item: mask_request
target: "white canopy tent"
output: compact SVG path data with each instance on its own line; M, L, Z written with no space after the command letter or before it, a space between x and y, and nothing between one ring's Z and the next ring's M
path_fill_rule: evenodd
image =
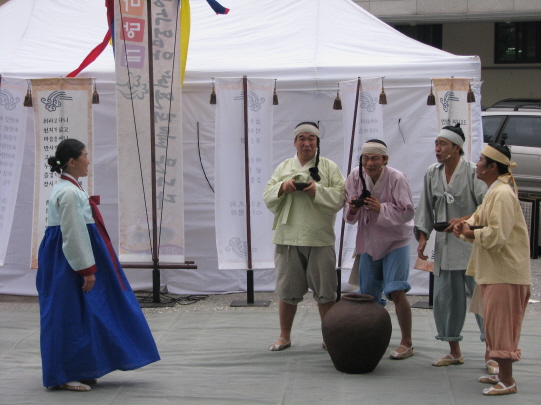
M343 134L341 111L331 110L338 82L363 77L384 77L388 103L384 108L384 130L390 153L390 165L407 173L416 203L422 186L422 174L433 161L433 142L438 129L435 107L425 105L432 77L468 77L480 81L480 59L474 56L456 56L419 43L397 32L349 0L224 0L222 4L232 10L225 16L216 16L203 0L191 0L192 22L189 53L183 95L183 123L186 260L195 260L198 270L162 270L162 281L172 293L219 293L245 290L245 270L218 271L215 242L213 185L214 179L214 106L209 104L212 77L255 77L276 78L280 103L274 110L274 159L276 164L293 155L292 130L296 123L307 120L320 121L322 128L322 154L341 165L344 142L350 142ZM64 76L79 65L88 52L102 40L107 30L106 11L102 1L86 0L11 0L0 8L0 75L31 78ZM113 53L107 48L102 55L78 76L96 77L101 104L94 106L94 147L95 193L101 195L102 212L115 247L118 239L117 185L122 179L122 168L116 165L115 84ZM29 270L33 183L34 141L32 118L29 114L22 172L14 221L4 267L0 267L0 294L35 294L35 270ZM255 291L274 290L274 269L255 271ZM127 270L133 289L151 287L151 272L146 270ZM412 271L412 293L427 293L427 273ZM475 144L481 145L480 108L476 105L472 128ZM343 273L343 288L348 289L348 271Z

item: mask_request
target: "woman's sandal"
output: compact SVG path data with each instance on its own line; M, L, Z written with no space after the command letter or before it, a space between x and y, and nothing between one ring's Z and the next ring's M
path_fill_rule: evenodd
M500 381L498 377L499 376L492 375L490 376L481 376L478 381L482 383L489 384L494 384L492 385L499 383Z
M502 395L513 394L517 392L516 384L514 383L511 385L507 387L501 382L500 382L494 386L487 388L482 391L484 396L485 395ZM503 388L494 388L497 386L501 386Z
M54 388L61 390L78 391L83 392L90 391L91 387L78 381L72 381L60 385Z

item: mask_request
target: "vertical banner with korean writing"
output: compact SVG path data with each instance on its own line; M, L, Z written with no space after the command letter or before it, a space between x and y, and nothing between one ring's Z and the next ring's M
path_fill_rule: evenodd
M466 78L439 78L433 79L434 93L436 101L437 111L438 128L440 129L445 126L454 126L459 123L460 127L463 131L465 136L464 150L465 154L464 156L466 160L471 160L472 142L471 130L472 126L472 104L467 102L467 94L469 89L470 79Z
M382 88L382 77L361 79L357 108L357 113L355 125L355 131L352 157L351 170L358 166L361 153L361 148L364 143L371 139L379 139L384 140L383 125L383 113L382 106L379 102L379 98ZM340 82L341 95L343 108L344 148L344 156L343 173L348 174L347 170L349 160L355 108L355 103L357 92L358 80ZM357 230L357 225L346 224L344 236L342 258L343 268L350 268L353 264L353 259Z
M27 109L23 105L27 84L26 80L0 76L0 266L4 265L5 258L12 225L18 191L23 155L23 149L25 140Z
M273 93L274 79L248 79L248 136L245 140L244 125L244 95L242 79L218 78L216 82L216 93L217 99L215 128L216 160L216 192L215 199L216 239L219 269L247 269L247 214L245 168L245 146L244 142L248 142L248 149L250 201L252 263L253 269L273 268L272 222L273 218L267 211L262 196L266 183L273 173L272 160L273 118Z
M55 154L56 146L63 140L69 138L77 139L86 145L90 160L92 163L92 78L51 78L49 79L32 79L32 99L34 115L34 130L36 138L36 155L34 186L34 205L31 268L37 268L37 251L47 225L48 200L59 176L55 173L51 173L50 168L47 163L48 158ZM90 165L88 177L78 179L88 194L92 196L93 188L92 166Z
M184 223L181 127L180 57L179 48L179 1L164 0L151 2L151 16L147 19L147 2L139 0L124 0L115 3L115 52L116 68L119 187L119 221L120 239L119 256L122 263L151 262L152 230L151 135L151 121L155 124L156 178L156 196L155 205L157 212L159 251L159 260L163 263L175 263L184 262ZM148 30L150 26L152 37L152 55L149 56ZM153 72L154 95L150 94L149 72Z

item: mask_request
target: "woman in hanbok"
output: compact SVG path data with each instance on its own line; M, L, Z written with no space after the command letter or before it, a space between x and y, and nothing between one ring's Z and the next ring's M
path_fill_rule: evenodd
M60 177L52 192L48 205L48 224L38 252L38 267L36 283L39 297L41 334L40 339L43 373L43 383L45 387L77 391L89 391L98 378L114 370L133 370L147 365L160 359L156 346L148 325L117 258L97 207L100 197L89 197L78 182L79 178L87 176L89 161L85 145L74 139L66 139L57 146L55 155L47 159L52 171L59 173Z

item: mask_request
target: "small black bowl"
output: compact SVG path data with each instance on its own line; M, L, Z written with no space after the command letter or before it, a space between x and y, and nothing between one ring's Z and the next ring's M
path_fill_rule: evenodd
M299 182L295 182L294 184L297 190L297 191L301 191L308 187L311 184L307 183Z
M353 204L356 208L361 207L365 205L366 203L364 198L359 198L361 199L355 199L351 200L351 204Z
M442 232L450 225L449 222L436 222L438 223L433 223L433 228L438 232Z

